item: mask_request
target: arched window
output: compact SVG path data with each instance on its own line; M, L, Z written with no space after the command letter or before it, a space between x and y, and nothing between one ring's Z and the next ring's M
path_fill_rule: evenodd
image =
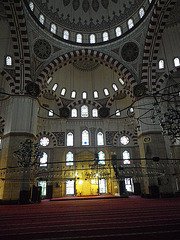
M98 132L97 135L97 144L98 146L103 145L104 145L104 136L102 132Z
M123 153L123 163L126 164L130 164L130 154L126 149Z
M82 95L82 99L87 99L87 92L83 92Z
M118 88L116 84L112 84L112 86L114 90L114 91L118 91Z
M76 91L72 91L71 95L71 99L72 97L74 99L76 96Z
M78 33L76 36L76 42L78 43L82 43L82 34Z
M49 77L47 81L47 84L50 84L51 80L52 82L52 77Z
M50 31L54 34L56 34L57 28L55 24L53 23L52 22Z
M133 19L129 19L128 22L128 28L131 29L134 25Z
M97 41L96 40L95 34L91 34L90 37L90 43L93 44Z
M68 30L64 30L63 35L63 39L68 40L69 40L69 31Z
M160 61L159 59L159 69L164 69L165 65L164 62L165 61L161 59Z
M53 91L56 91L58 86L58 85L59 84L55 83L52 88Z
M86 130L85 129L82 133L82 145L89 145L89 132Z
M115 114L117 117L121 116L121 113L119 109L117 109L115 113Z
M67 133L67 146L73 146L73 134L74 133L71 132Z
M88 110L88 106L87 105L83 105L82 107L81 105L81 117L88 117L89 115Z
M43 155L41 159L40 157L40 167L46 167L47 165L47 157L48 157L47 153L43 152Z
M54 115L54 111L53 110L49 110L48 114L50 118L51 117Z
M94 117L98 117L98 111L95 107L92 111L92 116Z
M66 165L68 166L72 166L73 164L74 157L72 152L68 152L66 155Z
M98 164L105 165L105 156L104 152L100 151L99 153L98 151Z
M149 0L149 3L153 2L151 1L153 0Z
M29 4L29 6L32 12L33 10L34 12L34 3L31 1Z
M67 89L63 88L62 87L60 95L61 94L63 97L65 95L66 91L66 90Z
M103 41L108 41L109 39L108 32L103 32Z
M6 65L7 66L12 66L12 57L10 56L6 56L6 63L5 61Z
M96 91L95 90L93 94L95 99L98 98L98 92Z
M115 31L116 35L116 37L117 37L121 36L122 32L121 27L116 27Z
M139 13L139 17L142 18L143 17L145 13L144 8L140 8Z
M120 78L118 79L121 85L124 85L124 82L122 78Z
M41 14L40 13L39 20L41 24L44 24L45 20L45 17Z
M108 97L109 93L108 89L104 89L104 93L106 97L107 95Z
M77 109L73 108L71 112L71 117L77 117Z
M174 58L174 66L176 67L180 66L180 62L179 58Z

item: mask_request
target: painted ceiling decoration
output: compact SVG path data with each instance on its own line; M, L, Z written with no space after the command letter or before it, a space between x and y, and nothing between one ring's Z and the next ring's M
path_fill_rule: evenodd
M106 29L112 28L125 21L136 12L138 11L140 7L145 6L148 8L148 1L144 0L133 0L129 1L125 0L117 1L119 0L65 0L61 1L57 0L36 0L34 2L43 14L47 17L51 19L51 21L67 29L76 31L85 32L100 31Z

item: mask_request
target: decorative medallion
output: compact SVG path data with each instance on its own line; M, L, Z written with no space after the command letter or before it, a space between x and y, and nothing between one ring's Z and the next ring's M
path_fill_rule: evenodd
M146 94L146 88L144 84L139 84L135 86L134 87L133 92L135 97L140 97Z
M68 118L70 114L70 110L66 107L62 107L64 108L60 108L60 116L64 118Z
M110 110L109 112L109 108L103 107L99 109L98 112L98 113L101 118L105 118L109 116Z
M51 45L44 39L38 39L35 43L33 49L36 56L40 59L46 60L47 59L50 57L52 49L51 50Z
M82 71L91 71L95 69L101 65L97 62L96 62L89 60L81 60L83 61L74 62L73 65L74 67Z
M122 58L127 62L131 62L135 60L136 60L137 56L138 58L139 53L139 49L136 43L132 42L130 42L126 43L122 48L121 53Z
M35 97L39 96L40 92L40 90L39 85L33 82L29 82L26 86L26 90L28 94L34 97Z

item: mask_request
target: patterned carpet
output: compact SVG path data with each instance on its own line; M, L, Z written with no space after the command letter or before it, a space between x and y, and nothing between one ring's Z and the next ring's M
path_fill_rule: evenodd
M162 240L180 240L180 198L156 199L146 199L129 197L131 198L105 198L72 200L68 199L61 201L49 201L45 200L38 204L20 205L0 205L0 239L6 240L7 239L15 240L40 239L92 239L90 240L100 239L107 240L105 239L148 240Z

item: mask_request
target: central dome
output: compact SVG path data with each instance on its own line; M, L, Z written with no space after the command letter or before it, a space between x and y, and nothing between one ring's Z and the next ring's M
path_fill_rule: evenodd
M121 23L126 20L131 16L142 6L147 5L147 0L144 1L140 0L133 0L129 1L125 0L60 0L62 1L56 0L36 0L36 3L41 10L44 14L52 19L52 21L70 30L75 30L83 32L87 32L98 31L102 30L109 29Z

